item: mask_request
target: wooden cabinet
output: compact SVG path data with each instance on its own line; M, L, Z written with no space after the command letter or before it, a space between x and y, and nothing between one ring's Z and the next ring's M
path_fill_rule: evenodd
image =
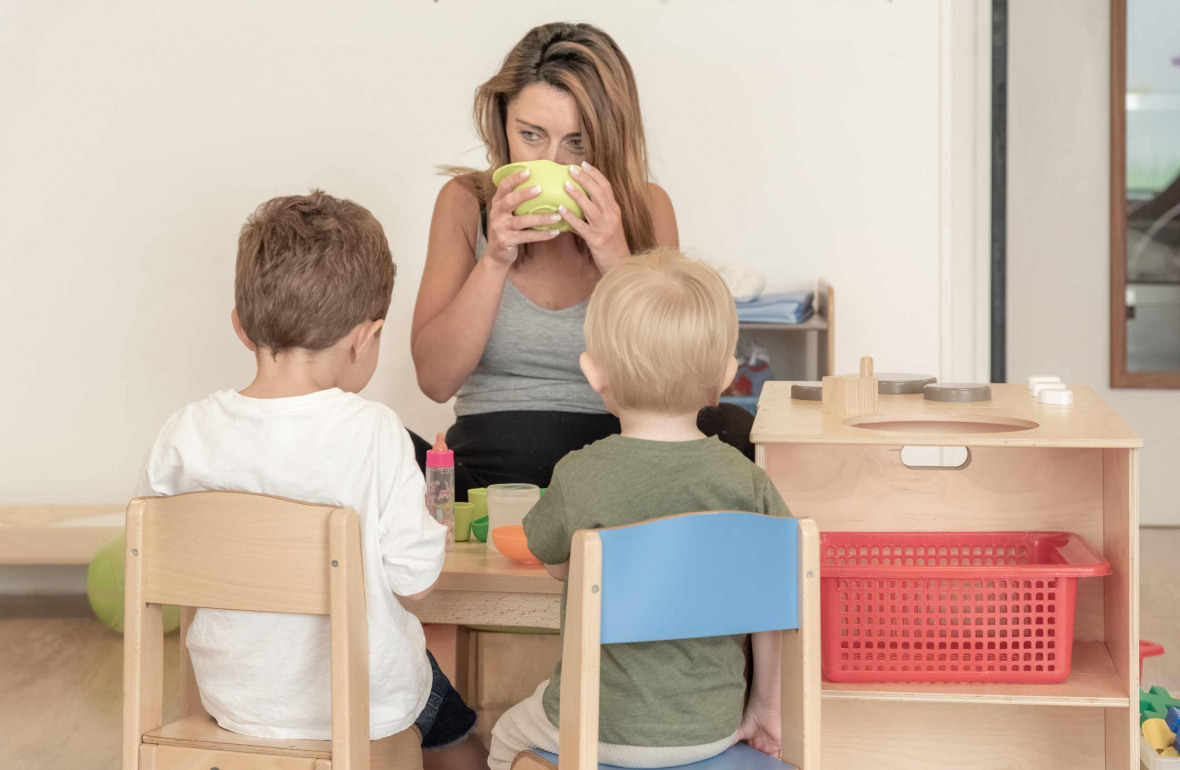
M1074 386L1074 406L1040 406L1023 385L993 384L991 402L938 404L917 395L881 395L876 414L851 418L823 414L821 403L790 399L790 383L776 381L763 389L753 433L757 456L795 515L814 518L821 531L967 531L1064 530L1078 534L1113 565L1109 577L1078 580L1072 673L1063 684L823 684L823 768L875 768L933 770L956 767L1085 770L1131 770L1138 767L1138 452L1143 443L1088 387ZM903 446L956 446L969 448L968 462L960 468L911 468L901 462Z

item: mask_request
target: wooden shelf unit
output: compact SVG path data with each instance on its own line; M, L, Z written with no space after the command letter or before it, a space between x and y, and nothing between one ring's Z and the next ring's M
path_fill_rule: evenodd
M811 317L801 323L751 322L739 322L739 330L754 331L779 331L787 333L794 332L827 331L830 327L823 314L815 311Z
M739 339L750 337L769 352L772 372L777 376L803 380L818 380L826 374L831 374L835 355L834 350L835 300L832 286L820 278L814 288L814 313L810 318L798 324L739 322Z
M823 765L826 770L863 767L932 770L963 765L1027 769L1132 770L1138 767L1138 451L1142 441L1088 388L1076 385L1073 407L1040 406L1023 385L995 384L991 402L938 404L917 396L881 396L874 416L849 418L823 414L821 403L791 400L789 381L766 384L752 434L759 460L795 514L815 519L822 531L997 531L1062 530L1076 533L1113 565L1110 577L1078 579L1073 669L1067 682L1056 685L940 684L823 684ZM966 446L970 460L960 469L907 468L899 458L902 446Z
M1092 641L1074 643L1071 677L1065 683L1050 685L1020 684L963 684L959 683L899 684L873 684L823 683L823 698L837 700L869 700L903 702L959 703L1100 707L1127 707L1130 703L1128 694L1104 643Z

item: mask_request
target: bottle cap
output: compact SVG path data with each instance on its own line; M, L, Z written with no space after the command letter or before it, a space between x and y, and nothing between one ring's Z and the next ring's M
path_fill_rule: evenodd
M1038 395L1038 400L1040 404L1061 405L1071 405L1074 401L1074 396L1073 391L1062 386L1057 388L1045 388L1041 390Z
M447 449L443 433L437 433L434 447L426 452L426 467L437 468L454 467L454 455L453 450Z

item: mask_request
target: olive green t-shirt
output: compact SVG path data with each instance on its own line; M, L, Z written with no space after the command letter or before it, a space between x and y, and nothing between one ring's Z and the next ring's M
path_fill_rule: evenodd
M556 465L548 491L523 520L530 550L546 564L559 564L569 559L573 535L578 530L626 525L674 514L713 510L754 512L783 517L791 514L765 473L735 449L713 438L682 442L657 442L615 435L569 454ZM745 693L745 635L733 635L685 640L604 645L601 652L599 740L613 744L656 747L701 745L731 736L740 725ZM549 720L559 726L561 665L559 661L542 700ZM565 592L562 599L563 633Z

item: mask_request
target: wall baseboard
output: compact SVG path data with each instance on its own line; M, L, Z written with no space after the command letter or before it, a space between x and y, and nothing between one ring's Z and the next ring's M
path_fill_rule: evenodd
M69 593L62 594L12 595L0 594L0 618L6 619L25 618L94 618L85 594Z

